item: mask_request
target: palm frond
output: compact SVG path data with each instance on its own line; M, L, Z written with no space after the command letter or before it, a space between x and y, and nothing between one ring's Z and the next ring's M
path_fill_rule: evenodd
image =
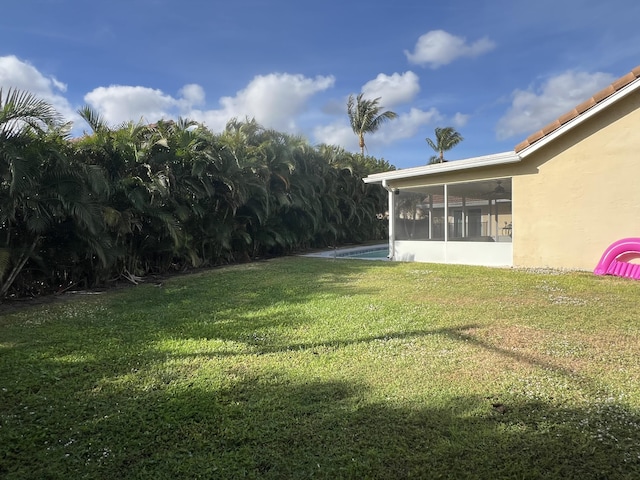
M42 208L36 208L35 212L26 217L26 225L29 231L39 234L45 233L52 223L52 216L49 212Z
M12 136L19 135L23 130L25 126L31 127L34 131L43 132L48 127L60 124L62 118L52 105L44 100L38 98L29 92L11 88L4 95L1 87L0 89L0 132L7 135Z
M81 118L85 120L90 127L94 133L103 133L109 130L109 128L105 120L100 113L96 110L87 105L85 105L77 111Z
M40 166L38 161L34 161L33 157L18 156L14 156L10 164L10 174L11 176L9 192L11 196L16 195L20 193L29 191L30 187L35 181L38 176Z

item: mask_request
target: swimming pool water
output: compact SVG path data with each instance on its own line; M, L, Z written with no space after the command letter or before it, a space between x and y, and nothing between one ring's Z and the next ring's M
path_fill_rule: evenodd
M387 260L389 249L388 244L379 244L374 245L355 247L350 247L323 251L306 254L303 256L326 258L343 258L347 259L352 258L359 259L382 260Z
M349 253L338 255L343 258L350 258L373 259L383 259L387 258L389 253L388 248L383 249L369 250L353 252L354 253Z

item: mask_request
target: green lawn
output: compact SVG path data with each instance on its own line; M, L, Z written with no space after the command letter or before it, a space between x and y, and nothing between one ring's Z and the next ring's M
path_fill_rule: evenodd
M640 479L640 282L585 273L561 273L426 264L287 258L203 272L101 294L67 296L64 301L24 308L0 315L0 478L13 479L218 478L489 479Z

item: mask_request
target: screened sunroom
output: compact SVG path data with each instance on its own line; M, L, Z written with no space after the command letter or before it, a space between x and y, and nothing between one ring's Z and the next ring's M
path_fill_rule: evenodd
M512 265L512 247L511 243L513 231L512 212L511 177L456 183L444 183L439 185L417 186L393 189L390 198L390 254L394 260L491 265Z

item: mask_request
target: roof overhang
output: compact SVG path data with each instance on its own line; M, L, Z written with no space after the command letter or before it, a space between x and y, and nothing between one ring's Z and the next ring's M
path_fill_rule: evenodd
M575 127L591 118L610 106L624 98L630 94L640 89L640 77L636 79L598 102L595 97L589 100L595 104L586 110L560 126L555 128L549 133L545 133L544 129L539 132L541 138L535 140L528 146L518 151L519 155L524 158L540 149ZM548 128L553 128L555 124L551 124ZM601 94L603 94L609 90L605 89ZM611 85L609 88L614 89ZM575 112L575 110L569 113Z
M459 160L442 163L372 174L362 179L364 182L373 184L378 183L382 184L388 181L426 176L476 168L489 167L520 162L522 157L514 152L506 152L502 153Z
M515 147L514 151L431 165L373 174L363 179L364 183L380 183L386 187L388 181L421 177L469 169L501 165L519 162L577 126L593 117L617 102L640 89L640 65L633 70L590 98L539 131L529 136L526 140Z

